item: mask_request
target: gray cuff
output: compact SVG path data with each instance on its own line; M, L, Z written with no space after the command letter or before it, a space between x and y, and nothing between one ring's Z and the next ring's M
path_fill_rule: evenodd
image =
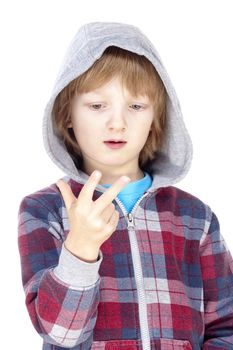
M76 257L72 253L67 250L63 243L60 255L58 264L53 271L57 278L65 283L70 285L75 288L79 288L88 287L94 285L98 281L99 277L99 273L98 273L100 265L103 259L102 251L99 252L99 258L96 262L92 263L85 262Z

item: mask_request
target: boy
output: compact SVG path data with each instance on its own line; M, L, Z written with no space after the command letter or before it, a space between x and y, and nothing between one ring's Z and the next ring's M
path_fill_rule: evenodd
M36 330L43 337L43 350L62 349L133 349L200 350L233 349L233 265L232 258L220 233L218 219L209 206L194 196L172 185L182 179L189 170L192 157L192 144L184 123L175 91L159 56L152 44L138 28L129 24L105 22L93 22L82 26L71 43L45 111L43 126L44 145L49 156L67 175L56 183L25 197L19 206L19 247L27 309Z

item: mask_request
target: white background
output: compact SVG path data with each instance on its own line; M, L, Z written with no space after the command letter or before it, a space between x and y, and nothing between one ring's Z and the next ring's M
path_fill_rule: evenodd
M233 138L232 133L233 106L232 101L233 62L232 39L233 27L231 1L186 1L165 1L135 1L57 1L10 1L1 2L0 15L0 40L1 122L1 266L1 343L5 341L6 349L41 350L41 339L33 328L24 304L24 295L21 283L21 275L17 241L17 215L19 203L23 197L53 183L64 175L50 159L44 149L42 138L42 115L66 49L79 27L88 21L117 21L136 25L149 37L160 54L173 83L180 101L185 122L192 139L194 147L194 156L191 169L186 177L177 186L195 195L208 204L219 218L222 233L232 253L233 251L232 205L233 192L232 187L233 170L232 163Z

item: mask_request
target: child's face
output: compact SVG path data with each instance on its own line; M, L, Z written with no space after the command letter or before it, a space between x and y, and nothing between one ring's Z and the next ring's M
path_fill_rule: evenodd
M84 171L89 175L96 169L100 170L103 174L100 183L111 183L120 175L127 175L131 177L131 181L135 181L143 177L138 163L139 155L148 137L154 117L153 106L147 97L143 96L135 98L129 95L128 91L123 89L118 78L114 78L111 82L96 90L86 93L78 94L73 101L72 110L72 117L70 127L72 127L83 156L84 164ZM121 148L111 148L104 142L111 139L120 140L125 140L126 142Z

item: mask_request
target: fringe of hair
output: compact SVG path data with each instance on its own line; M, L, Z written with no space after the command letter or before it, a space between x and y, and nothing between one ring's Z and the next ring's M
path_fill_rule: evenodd
M102 55L88 70L68 84L57 96L54 103L52 113L52 120L57 134L64 142L67 149L75 163L76 166L82 168L82 153L74 134L73 129L68 127L71 120L71 112L72 100L77 93L84 93L96 89L110 81L113 77L118 76L121 80L122 85L127 89L132 96L146 95L153 105L154 111L154 118L149 135L145 144L139 155L139 164L140 168L144 167L146 163L153 159L163 143L164 133L166 125L166 102L167 96L166 89L158 73L153 65L146 57L118 47L111 46L106 49Z

